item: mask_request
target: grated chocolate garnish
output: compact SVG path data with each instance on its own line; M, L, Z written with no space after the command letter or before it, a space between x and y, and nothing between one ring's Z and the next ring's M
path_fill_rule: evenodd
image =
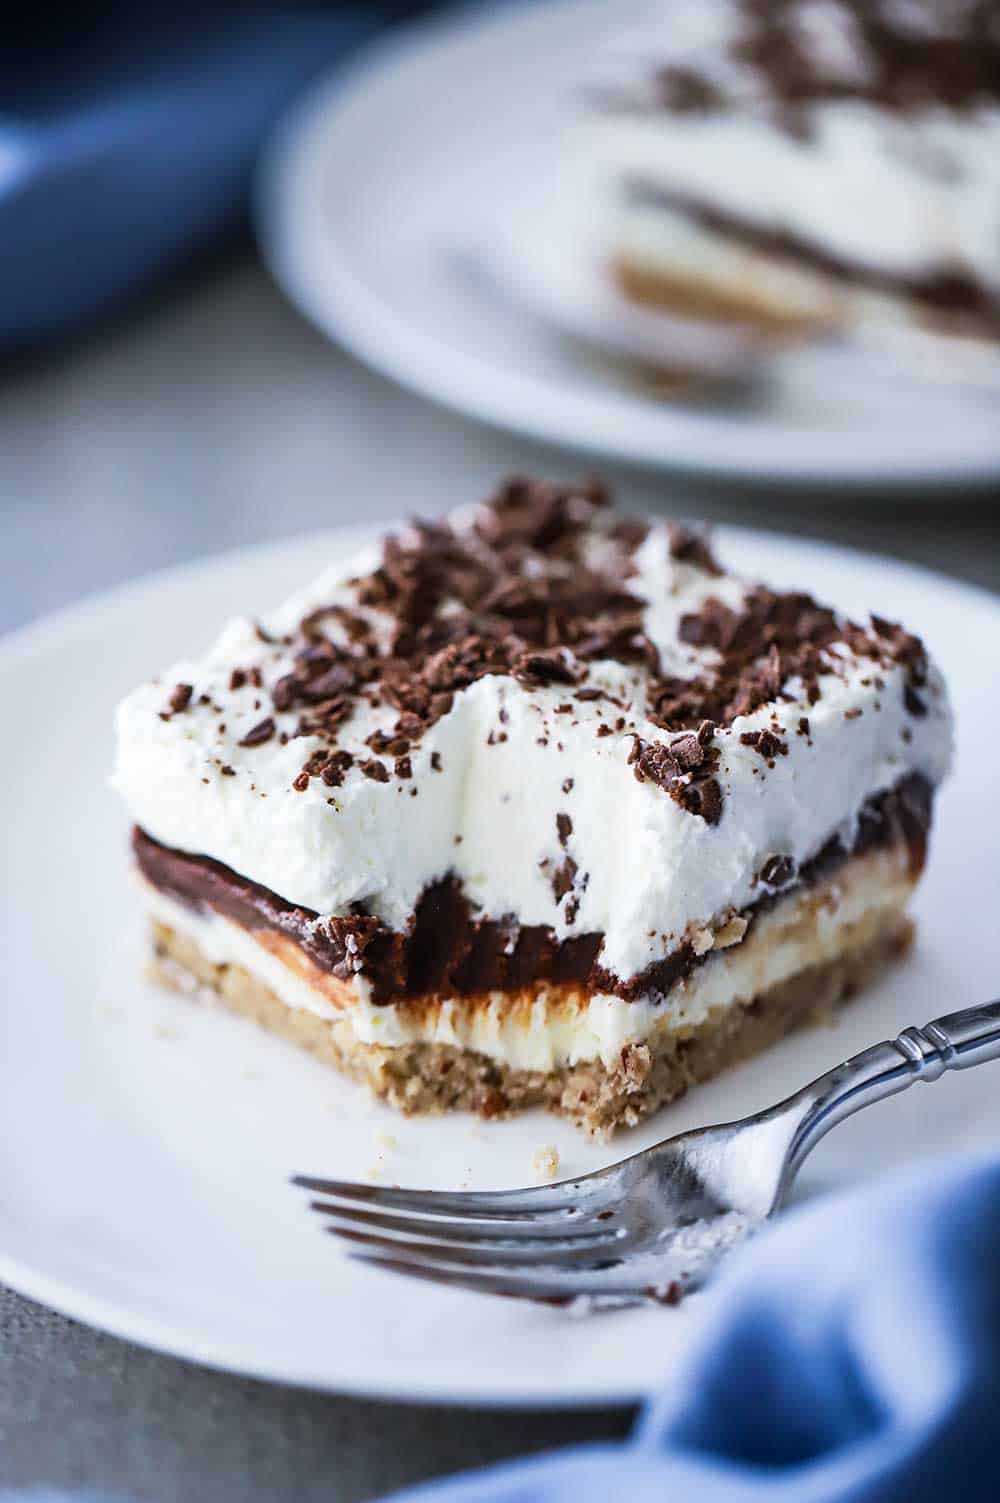
M679 620L680 641L711 653L695 678L671 678L643 627L648 603L632 591L636 550L651 534L643 519L609 518L600 535L611 544L594 564L594 509L608 507L608 492L596 481L561 486L517 477L505 482L469 523L414 521L403 533L386 537L377 567L351 583L357 607L337 603L311 610L287 640L293 667L268 688L275 713L297 712L294 734L323 742L324 757L304 762L305 779L343 777L344 766L330 763L342 727L358 705L389 706L397 712L394 728L371 733L367 743L376 756L358 764L366 777L387 781L390 772L376 757L390 757L400 778L426 731L451 710L455 695L486 676L503 676L531 687L567 685L560 713L579 703L627 711L631 704L586 679L591 662L608 661L637 670L645 682L645 715L668 735L632 750L635 776L664 788L683 809L714 824L722 812L716 740L737 718L791 696L784 687L794 679L795 696L816 704L826 675L844 671L831 646L841 641L877 666L897 661L906 667L911 714L925 709L918 691L927 674L920 640L879 617L867 628L842 621L807 595L750 587L737 609L712 596ZM664 546L672 559L713 579L722 573L703 531L671 522ZM787 748L771 731L757 748L768 761ZM628 732L624 713L613 724L602 721L594 728L599 738ZM336 643L326 634L332 624L339 630ZM378 630L365 612L379 612ZM440 770L440 756L431 754L431 768Z
M704 819L710 825L717 824L723 808L721 788L713 773L719 755L715 749L705 754L702 763L693 769L683 766L673 753L672 747L659 742L644 741L636 734L629 757L636 779L641 782L650 781L666 791L685 811Z
M374 757L359 764L361 773L372 781L385 783L389 782L389 774L383 763Z
M772 888L778 889L788 885L796 875L796 863L790 856L776 854L769 857L762 866L758 874L758 881Z
M765 760L772 761L777 755L788 755L788 745L772 731L764 729L741 733L740 738L740 743L751 747L761 755Z
M276 728L274 719L268 716L251 728L238 744L243 747L253 747L264 744L272 739L275 734Z

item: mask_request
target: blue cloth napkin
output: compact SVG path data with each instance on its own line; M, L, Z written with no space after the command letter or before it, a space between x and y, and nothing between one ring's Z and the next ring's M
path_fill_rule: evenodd
M106 310L192 253L232 231L245 212L253 164L261 141L288 104L315 75L351 53L388 23L426 8L416 0L373 0L324 4L220 4L218 0L80 0L62 5L40 0L26 9L22 37L8 25L0 55L0 348L27 344L62 333Z
M647 1406L629 1443L565 1451L405 1492L395 1503L678 1503L998 1503L1000 1488L1000 1159L935 1161L858 1192L826 1198L789 1215L740 1254L714 1292L712 1315L683 1369Z

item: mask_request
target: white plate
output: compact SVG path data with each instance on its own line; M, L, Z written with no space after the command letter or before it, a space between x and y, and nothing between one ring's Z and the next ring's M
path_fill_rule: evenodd
M488 254L520 235L522 281L551 294L552 249L544 243L544 201L555 166L553 147L562 95L616 12L608 0L552 0L417 27L369 51L358 66L312 93L279 134L261 176L258 219L263 249L284 289L321 328L396 380L465 413L533 436L608 455L722 476L819 483L926 486L981 481L1000 472L1000 419L996 400L974 398L939 379L918 387L896 380L875 381L866 356L804 357L752 404L716 408L668 404L620 383L498 288ZM582 269L565 266L567 288Z
M783 585L806 584L860 614L868 602L923 629L951 679L960 720L958 771L942 797L929 872L919 897L920 939L913 957L830 1028L793 1039L672 1108L610 1150L592 1146L567 1125L537 1114L509 1123L482 1124L466 1117L403 1121L311 1058L214 1008L156 991L140 979L142 945L137 905L127 879L126 818L107 786L113 704L127 688L183 651L204 646L227 611L263 608L359 541L355 530L269 545L161 575L61 614L0 645L0 699L5 751L0 810L5 846L0 895L6 1001L0 1013L0 1279L73 1316L158 1348L240 1372L357 1393L478 1403L589 1404L631 1400L675 1366L712 1295L694 1297L681 1307L573 1320L558 1312L409 1282L354 1265L317 1226L287 1178L297 1170L360 1179L378 1162L377 1133L392 1133L399 1146L383 1151L386 1182L484 1187L530 1182L532 1152L546 1141L557 1144L569 1176L678 1130L761 1107L857 1049L903 1026L994 995L1000 973L1000 858L990 749L1000 743L1000 703L984 686L975 645L1000 639L1000 606L988 596L897 564L778 537L722 531L721 552L731 563ZM928 1150L995 1142L1000 1123L997 1073L977 1070L872 1109L836 1131L811 1162L804 1189L851 1182Z

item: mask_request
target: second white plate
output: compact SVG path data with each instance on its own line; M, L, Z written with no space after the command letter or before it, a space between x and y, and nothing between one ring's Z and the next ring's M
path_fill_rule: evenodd
M401 383L474 417L595 453L719 476L790 482L928 489L1000 475L1000 417L996 400L970 396L941 379L920 386L875 379L864 354L799 358L787 375L745 404L722 407L671 404L618 381L507 295L491 274L491 249L518 241L522 275L542 288L552 288L554 250L545 240L545 199L549 193L560 110L581 66L622 12L607 0L550 0L421 25L376 47L353 70L316 90L290 118L268 155L260 184L258 221L263 248L281 285L319 327ZM587 298L586 268L561 263L554 268L561 295Z

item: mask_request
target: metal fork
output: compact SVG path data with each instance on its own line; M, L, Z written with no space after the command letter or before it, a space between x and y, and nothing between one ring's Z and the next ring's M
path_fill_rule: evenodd
M388 1188L302 1176L292 1182L323 1197L310 1204L329 1221L329 1230L349 1242L354 1258L409 1276L495 1294L566 1304L576 1302L618 1306L646 1302L673 1303L708 1280L724 1256L785 1204L797 1172L813 1148L831 1128L864 1107L952 1069L964 1069L1000 1056L1000 1002L951 1014L860 1052L775 1106L743 1120L682 1134L582 1178L511 1191L462 1193Z

